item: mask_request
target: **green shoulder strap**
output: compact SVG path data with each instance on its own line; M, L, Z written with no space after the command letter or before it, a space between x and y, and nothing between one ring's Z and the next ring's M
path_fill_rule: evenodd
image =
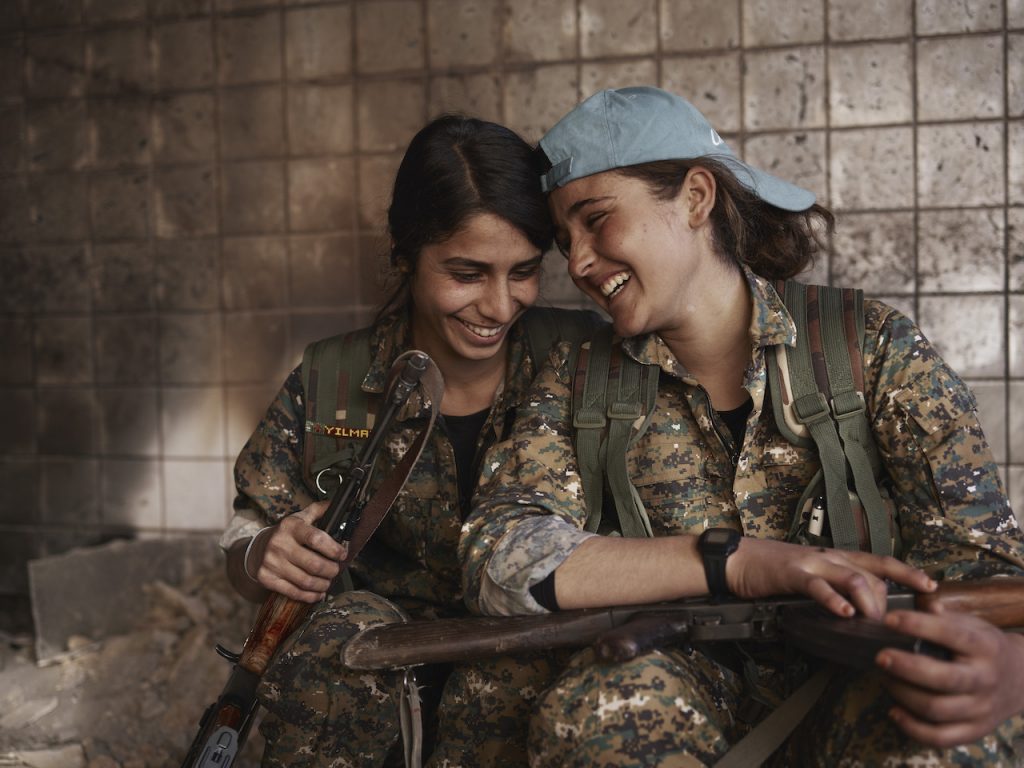
M834 547L847 550L868 549L876 553L891 554L894 549L891 515L882 499L877 483L880 467L867 418L863 393L863 366L861 354L864 333L863 296L861 290L805 285L792 280L778 287L797 329L797 343L795 349L773 348L768 369L775 418L781 432L794 443L806 445L808 433L819 454L825 490L826 509ZM798 526L806 498L800 502L794 524ZM807 489L809 494L817 484L818 476ZM862 521L857 506L864 510Z
M603 323L599 315L594 311L534 306L525 312L521 320L525 329L531 357L534 362L534 369L538 370L546 359L549 352L556 343L562 341L572 341L577 346L592 335Z
M360 386L371 364L370 329L366 328L314 342L308 345L303 355L302 378L306 401L306 419L304 427L303 472L308 488L317 492L320 498L326 498L329 492L318 480L320 473L329 468L351 462L371 433L376 409L376 399L368 397Z
M652 416L657 393L658 371L656 366L642 365L621 351L621 345L613 343L611 326L605 326L578 350L574 370L572 406L574 434L578 464L588 511L586 530L608 532L612 529L603 519L604 485L606 481L613 500L621 535L629 537L649 537L653 535L649 520L640 498L628 476L626 453L630 444L646 430Z

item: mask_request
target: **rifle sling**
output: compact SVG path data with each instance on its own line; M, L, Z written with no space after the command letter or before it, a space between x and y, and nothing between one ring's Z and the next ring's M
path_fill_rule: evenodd
M422 764L423 733L422 718L422 702L413 670L407 668L403 677L400 699L399 718L404 750L404 763L407 768L419 768Z
M830 666L824 666L805 682L776 709L728 750L724 756L714 764L714 768L748 768L762 765L792 732L822 695L834 671Z
M423 398L429 401L430 412L427 423L406 451L401 460L382 482L378 489L366 503L354 528L338 579L363 548L384 518L403 487L420 456L436 421L444 391L443 379L435 363L428 358L427 370L422 374L419 385Z

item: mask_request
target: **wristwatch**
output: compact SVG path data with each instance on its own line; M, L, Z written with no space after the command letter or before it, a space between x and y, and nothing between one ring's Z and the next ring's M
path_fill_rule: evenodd
M725 528L711 528L704 531L700 536L697 543L698 550L702 557L706 578L712 598L719 599L731 594L726 581L726 564L728 557L738 549L742 534L736 530Z

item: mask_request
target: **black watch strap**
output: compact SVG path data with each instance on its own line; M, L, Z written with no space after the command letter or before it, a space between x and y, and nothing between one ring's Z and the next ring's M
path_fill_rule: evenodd
M726 579L726 565L727 557L719 554L712 555L704 554L703 558L705 573L711 595L716 598L727 597L730 593Z
M722 528L712 528L703 532L698 540L698 549L701 555L709 591L713 598L718 599L731 595L726 579L726 566L728 557L736 551L742 538L742 534L737 530Z

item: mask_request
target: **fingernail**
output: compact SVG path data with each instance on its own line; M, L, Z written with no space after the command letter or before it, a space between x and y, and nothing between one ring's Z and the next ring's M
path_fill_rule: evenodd
M881 669L886 670L890 669L892 665L892 658L888 654L882 653L877 657L876 662Z

